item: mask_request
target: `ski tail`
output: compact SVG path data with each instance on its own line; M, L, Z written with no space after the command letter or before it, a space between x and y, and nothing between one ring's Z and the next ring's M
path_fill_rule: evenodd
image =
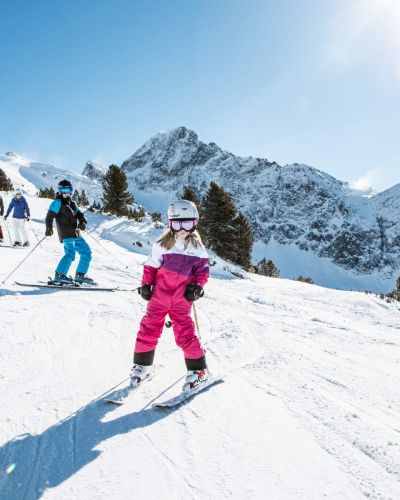
M134 385L130 384L130 385L117 390L112 393L104 398L105 402L117 405L121 405L125 403L130 397L134 393L143 385L152 379L155 375L154 368L151 373L141 380L139 384Z

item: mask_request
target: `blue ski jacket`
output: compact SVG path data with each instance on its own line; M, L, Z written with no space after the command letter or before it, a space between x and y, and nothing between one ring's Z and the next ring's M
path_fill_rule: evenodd
M7 218L13 208L14 209L13 216L14 218L21 219L25 219L26 217L30 217L30 210L27 202L25 198L21 197L18 201L15 196L11 201L8 207L6 214Z
M48 211L45 222L46 222L46 227L52 228L54 219L56 220L57 229L60 241L61 242L68 238L80 238L80 231L79 227L82 223L86 225L87 221L83 214L71 198L64 198L58 194L51 204Z

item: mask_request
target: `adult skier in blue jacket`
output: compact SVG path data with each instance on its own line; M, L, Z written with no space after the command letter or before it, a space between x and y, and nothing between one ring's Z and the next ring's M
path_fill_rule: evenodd
M93 280L86 276L91 260L91 251L89 246L81 236L81 231L85 230L88 221L71 198L73 191L72 184L67 180L61 180L58 185L58 191L56 197L50 205L46 218L46 236L51 236L53 233L53 221L56 220L57 229L60 241L64 244L64 250L65 254L60 261L56 269L54 281L63 284L70 284L74 281L79 283L94 284ZM70 267L75 258L76 251L79 253L80 257L74 280L67 276Z
M6 214L4 218L6 220L13 209L13 227L15 235L15 240L13 246L21 246L21 234L24 241L23 246L29 246L29 241L27 233L25 229L25 221L30 221L30 210L28 204L26 200L22 195L21 190L17 188L15 191L15 195L12 199L8 207Z

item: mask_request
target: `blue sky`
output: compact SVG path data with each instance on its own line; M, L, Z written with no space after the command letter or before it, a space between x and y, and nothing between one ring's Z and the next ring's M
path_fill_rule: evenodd
M80 0L0 0L0 151L12 150L37 160L50 162L79 172L89 159L105 164L121 163L155 133L181 125L193 128L203 141L212 141L236 154L264 157L282 164L292 162L306 163L362 188L370 184L380 191L400 181L400 2L395 0Z

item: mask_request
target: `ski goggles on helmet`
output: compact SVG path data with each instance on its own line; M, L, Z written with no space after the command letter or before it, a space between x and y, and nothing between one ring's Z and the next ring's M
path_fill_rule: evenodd
M170 225L170 227L173 231L177 232L183 229L184 230L188 232L193 232L195 229L197 225L198 219L188 219L184 220L171 220L169 221Z
M60 193L63 194L69 194L71 195L73 191L72 188L66 187L60 187L59 190Z

